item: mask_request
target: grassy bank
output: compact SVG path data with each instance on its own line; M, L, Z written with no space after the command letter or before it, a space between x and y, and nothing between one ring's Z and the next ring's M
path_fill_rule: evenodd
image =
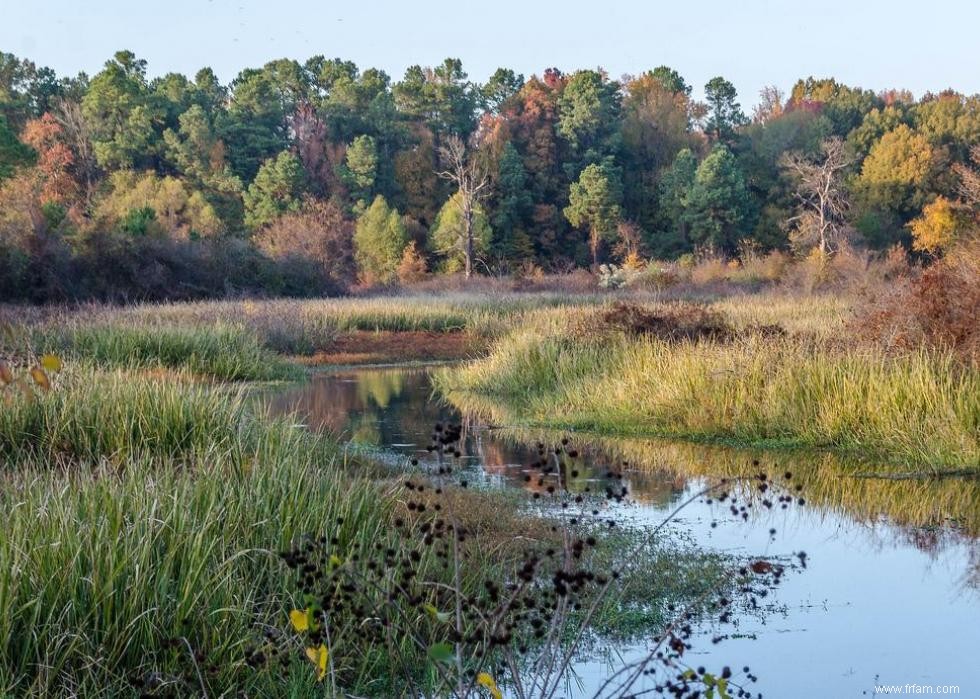
M197 373L98 368L88 360L55 376L51 389L28 396L12 391L0 416L0 509L6 514L0 542L0 696L61 696L122 697L149 691L150 696L186 696L206 685L209 695L324 696L299 645L284 665L253 662L257 648L288 633L287 611L303 604L278 553L312 537L325 536L336 550L346 553L418 545L400 540L392 521L409 515L397 484L371 464L349 463L341 447L288 421L259 417L244 398L246 388L218 387L200 381ZM661 627L667 618L666 603L700 598L705 590L726 588L731 561L665 541L646 548L633 576L625 578L622 592L608 596L592 626L597 635L618 636ZM483 590L486 580L506 580L529 546L554 545L546 534L528 539L527 531L550 532L539 512L530 514L520 496L456 489L451 508L475 538L461 581L467 595ZM363 636L363 618L355 613L335 627L330 651L343 685L361 696L390 696L407 681L402 668L392 664L389 647ZM440 640L446 631L411 605L400 614L417 620L413 632ZM405 639L400 653L424 677L432 669L421 651ZM422 553L416 568L418 575L446 575L435 551ZM598 553L613 562L624 545L614 534L601 535Z
M495 344L488 358L439 373L437 384L457 406L490 412L497 422L543 425L614 433L722 441L754 446L827 448L931 467L980 465L980 374L975 366L959 364L946 354L922 351L890 356L874 349L837 347L811 338L746 336L730 341L666 342L657 339L622 335L588 336L554 322L520 329Z
M285 601L281 567L275 551L339 516L345 518L344 538L371 537L387 525L388 500L378 486L346 469L334 444L280 422L260 422L250 418L241 399L180 381L81 370L60 379L51 392L3 411L0 444L5 459L0 501L5 520L0 547L0 696L127 696L135 691L130 681L155 672L165 678L189 666L185 650L167 648L166 638L184 637L216 667L209 681L214 688L253 687L267 681L244 667L245 650L262 623L279 623ZM309 676L298 667L296 681Z
M95 325L76 325L70 328L38 333L34 344L49 351L107 368L120 367L131 369L182 369L196 375L227 381L294 380L303 377L303 372L262 345L256 335L241 327L218 325L208 327L144 326L110 323Z

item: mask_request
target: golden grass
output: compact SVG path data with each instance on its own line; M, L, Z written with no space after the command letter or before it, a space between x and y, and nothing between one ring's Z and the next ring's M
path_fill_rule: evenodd
M980 466L980 371L956 362L950 355L924 351L892 356L876 350L832 346L809 338L745 336L738 340L670 343L644 338L582 336L546 322L516 331L497 343L488 358L438 373L437 384L458 405L494 403L498 421L574 427L612 433L645 434L779 446L811 447L870 454L926 466Z

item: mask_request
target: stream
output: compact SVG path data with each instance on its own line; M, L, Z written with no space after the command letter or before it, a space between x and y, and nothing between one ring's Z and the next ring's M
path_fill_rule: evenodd
M717 645L710 641L719 629L707 624L696 633L686 662L718 671L722 665L749 666L759 680L748 688L767 697L872 697L878 685L902 685L905 693L954 693L964 697L980 697L980 485L977 479L934 481L853 478L870 470L869 464L846 463L828 454L770 453L639 439L591 438L587 435L571 435L575 444L584 444L593 463L628 460L629 518L636 523L658 523L684 499L699 490L705 478L750 473L753 461L791 471L806 487L807 506L768 510L755 508L747 523L735 519L725 506L698 501L684 509L671 530L706 549L742 557L787 556L806 551L808 569L787 576L769 597L763 614L741 614L733 637ZM273 413L291 415L311 429L322 430L367 449L396 465L425 452L428 434L436 421L465 421L464 455L475 481L490 487L523 488L525 465L535 458L536 433L490 428L466 419L432 391L429 367L351 369L317 373L305 384L286 389L265 398ZM591 697L611 670L645 654L644 643L631 642L577 662L564 697Z

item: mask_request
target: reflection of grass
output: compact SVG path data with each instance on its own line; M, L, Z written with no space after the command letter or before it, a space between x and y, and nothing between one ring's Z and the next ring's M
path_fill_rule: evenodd
M723 593L728 594L734 588L733 568L737 567L734 560L718 553L703 551L690 544L673 539L644 543L645 531L636 529L622 529L612 532L598 528L599 545L593 554L597 569L607 569L617 565L617 556L628 550L637 552L635 562L613 593L603 600L597 611L593 627L601 643L631 641L657 633L674 617L669 607L687 608L697 619L705 610L705 603L695 604L695 600L706 600Z
M486 359L436 374L436 384L460 408L490 409L497 421L571 427L610 433L646 434L769 446L812 447L875 455L916 464L968 466L980 464L980 374L975 367L958 365L948 356L921 352L889 357L873 350L844 350L796 339L747 338L733 342L667 343L649 339L583 337L570 330L533 326L503 338Z
M644 489L642 473L658 473L675 475L681 478L709 477L752 478L763 471L775 482L781 482L785 471L793 472L792 483L801 483L808 506L842 513L861 522L872 524L884 518L899 525L914 527L932 527L952 525L971 537L980 536L980 480L973 478L894 480L855 476L877 471L885 475L902 469L894 465L845 459L828 452L750 450L647 439L577 434L574 441L586 451L601 454L610 464L628 460L631 469L641 471L630 478L631 498L644 502L652 497L661 503L664 495L658 490L651 493ZM494 432L499 436L521 444L541 440L554 441L563 436L561 432L537 429L507 429ZM658 489L663 487L660 479L653 481Z

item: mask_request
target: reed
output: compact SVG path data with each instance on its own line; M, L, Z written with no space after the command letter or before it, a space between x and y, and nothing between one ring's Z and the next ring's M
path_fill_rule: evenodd
M76 322L65 325L40 327L33 332L32 344L39 350L63 355L66 359L91 362L101 367L121 367L133 369L151 369L155 368L182 369L197 375L228 381L290 380L302 377L302 370L284 361L261 344L255 333L244 328L220 324L207 326L140 325L117 321L91 324Z

